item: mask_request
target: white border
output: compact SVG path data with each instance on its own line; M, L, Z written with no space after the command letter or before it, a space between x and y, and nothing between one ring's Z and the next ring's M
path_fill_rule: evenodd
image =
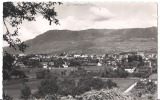
M74 1L82 2L81 1L87 2L91 2L104 1L116 1L120 2L123 1L127 2L125 1L129 2L133 1L140 2L140 1L147 2L157 2L159 4L160 2L160 1L156 0L86 0L88 1L84 0L68 0L69 2ZM0 12L1 10L0 15L1 15L0 22L1 23L0 26L1 31L0 40L0 46L4 46L3 45L3 34L2 36L3 32L3 26L2 17L3 19L2 15L3 7L3 2L7 1L5 0L0 0ZM0 67L1 65L0 70L0 89L1 87L0 94L0 99L2 99L2 47L0 49ZM160 35L158 33L158 64L159 67L160 64L160 60L159 59L160 55L159 51L160 43L159 45L160 41ZM158 67L158 83L158 87L160 87L160 75L159 77L160 72L160 68ZM25 1L40 1L38 2L42 1L46 1L44 0L22 0ZM158 4L158 15L159 17L160 9L159 5ZM66 2L65 0L53 0L55 1L59 1ZM21 0L9 0L12 1L23 1ZM158 32L159 33L160 32L160 28L158 26ZM158 94L160 93L160 88L158 88ZM160 95L158 95L158 100L159 98L160 100ZM160 20L158 20L158 23L160 23ZM52 0L46 0L49 1L54 1Z

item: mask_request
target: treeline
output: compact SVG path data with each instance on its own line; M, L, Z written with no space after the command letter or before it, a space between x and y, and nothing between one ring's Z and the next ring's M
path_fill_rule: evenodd
M125 78L129 76L129 73L128 72L123 69L125 68L118 68L115 70L109 69L105 69L100 75L101 77L114 78Z
M82 76L84 77L76 78L77 79L71 78L64 78L60 79L56 77L48 77L42 80L39 86L38 87L38 91L33 94L34 97L39 98L43 98L47 95L49 94L52 95L56 95L54 94L64 96L70 95L74 97L77 95L79 95L88 91L93 90L91 89L98 90L99 90L103 88L107 89L111 89L118 86L117 85L116 83L115 83L111 80L103 81L99 78L95 78L88 76Z

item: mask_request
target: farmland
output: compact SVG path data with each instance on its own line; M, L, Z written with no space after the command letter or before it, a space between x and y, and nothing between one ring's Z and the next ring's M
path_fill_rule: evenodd
M4 84L4 88L7 92L7 93L15 98L19 98L20 96L20 91L23 87L23 84L21 83L17 83L19 84L5 85ZM122 91L124 91L135 82L139 80L135 79L124 79L118 78L116 79L116 78L111 80L116 83L117 83L117 84ZM28 82L27 81L28 87L29 85L33 92L34 91L36 90L38 85L40 84L40 80L38 81L34 81Z
M128 78L125 79L115 78L111 80L116 83L117 83L117 84L122 91L124 91L128 88L133 84L139 80L140 79L126 79Z
M7 94L15 98L19 98L20 96L20 91L23 87L23 83L16 83L18 84L6 85L2 85L5 87L2 87L6 90L4 91L7 91ZM36 90L38 85L39 85L40 81L39 79L38 81L36 81L26 82L27 85L30 86L30 87L32 91Z
M8 85L4 84L4 88L10 96L13 96L15 98L19 98L20 96L20 91L23 87L23 83L18 83L16 84L10 84ZM137 81L139 80L137 79L121 78L113 78L112 81L116 83L117 83L117 84L122 91L124 91L131 85ZM60 73L62 71L66 70L66 75L69 75L70 72L76 68L73 67L69 67L71 68L54 68L49 71L52 73ZM30 87L32 91L32 92L36 90L38 85L40 84L40 80L35 80L31 79L33 80L28 80L30 81L25 83L29 86L30 86ZM29 71L28 75L33 78L34 77L35 79L36 75L36 71L40 69L38 68L34 68L32 69L26 69L24 70L29 70ZM89 67L85 67L85 70L91 70L89 71L93 70L91 71L98 70L96 71L104 69L104 67L90 66ZM103 78L104 81L108 79L107 78Z

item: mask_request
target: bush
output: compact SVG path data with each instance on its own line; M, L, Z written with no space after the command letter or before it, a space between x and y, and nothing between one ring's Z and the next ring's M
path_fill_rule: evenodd
M26 100L30 98L31 96L31 91L30 87L25 84L24 83L24 87L21 91L21 97L19 98Z
M79 70L71 71L72 72L68 75L71 77L77 78L78 77L82 77L87 75L87 71L83 68L79 67L77 69Z
M13 97L12 97L7 94L3 92L3 100L13 100Z
M45 97L47 95L52 95L57 94L58 90L57 79L55 78L45 78L45 79L41 81L40 85L38 87L38 94L39 94L43 97Z
M118 87L117 84L110 79L109 79L105 82L104 83L103 87L106 88L111 89L117 87Z
M49 70L41 69L36 72L36 77L39 79L43 79L48 76L50 75L50 71Z
M145 85L145 84L140 81L138 82L137 83L135 87L137 89L144 89Z
M90 84L89 82L90 87L96 90L99 90L103 88L104 83L101 79L97 78L92 78L92 80L90 80Z
M27 78L27 77L24 71L20 70L14 70L11 72L11 76L16 76L20 78Z
M73 91L75 87L75 80L73 79L65 78L65 79L61 81L58 85L58 93L61 95L67 96L68 95L72 95L73 93Z
M156 84L153 83L155 82L149 82L145 83L141 82L137 82L137 86L136 84L135 89L144 89L146 93L149 93L154 94L157 88Z
M149 71L145 71L143 72L137 72L133 73L134 78L135 77L148 78L151 74L151 72Z
M106 69L105 70L105 71L101 73L101 77L114 78L125 78L129 76L129 73L123 69L121 68L116 69L118 70Z
M153 83L155 82L149 82L146 84L146 88L145 88L148 93L154 94L157 88L156 84Z
M10 79L10 75L9 75L8 71L3 70L3 80L6 80Z

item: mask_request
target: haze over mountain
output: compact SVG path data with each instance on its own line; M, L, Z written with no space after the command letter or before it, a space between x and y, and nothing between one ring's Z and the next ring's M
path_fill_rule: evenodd
M54 53L52 54L65 52L68 53L79 53L98 54L102 54L110 52L134 51L151 51L149 50L157 51L158 47L157 38L157 27L151 27L147 28L139 28L119 29L92 29L76 31L66 30L50 30L40 35L39 35L33 39L25 41L25 43L30 47L26 50L25 54L39 54ZM17 50L15 51L13 48L5 47L3 49L10 53L16 54L21 52Z

